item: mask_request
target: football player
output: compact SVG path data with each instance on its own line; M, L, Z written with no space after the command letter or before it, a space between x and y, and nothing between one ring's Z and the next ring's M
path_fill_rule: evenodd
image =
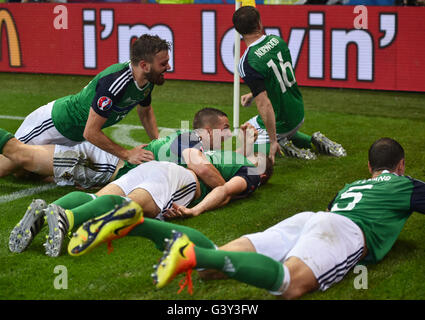
M246 191L246 195L252 192L258 187L258 174L251 163L244 157L231 151L230 156L225 152L210 152L206 154L201 153L202 142L209 139L200 139L196 131L181 134L177 133L168 137L154 141L149 145L155 154L176 155L171 157L165 162L151 161L132 168L124 166L117 174L116 179L96 194L98 196L114 194L131 198L141 205L146 215L160 219L200 214L199 210L207 210L201 205L197 206L195 211L189 212L173 211L172 207L173 203L186 205L192 202L196 204L207 195L212 188L223 184L236 176L241 177L236 184L238 190ZM49 236L46 245L46 254L53 256L59 254L63 239L67 232L74 224L74 213L63 209L75 208L92 200L96 196L88 194L77 192L68 195L47 207L46 203L39 199L32 202L24 216L12 232L10 238L10 247L12 252L20 252L24 250L43 226L44 216L48 211L47 220L49 226ZM212 131L212 135L219 133L219 139L211 137L210 141L217 141L228 136L228 120L220 110L206 108L197 113L195 117L194 126L203 124L204 128L212 123L211 115L215 114L219 122L213 122L218 129ZM79 214L78 219L85 221L95 213L92 208L83 215ZM212 163L217 173L210 169ZM193 171L182 167L193 167ZM99 205L100 213L104 207ZM182 137L188 133L187 139Z
M153 159L152 153L138 147L128 150L117 144L104 134L102 129L113 125L122 120L133 108L137 107L137 113L148 135L152 139L158 138L158 130L154 113L151 103L151 94L155 85L161 85L165 82L164 73L170 69L168 52L170 48L170 44L157 36L153 36L145 34L138 38L131 46L130 61L112 65L98 74L78 93L60 98L37 109L27 116L15 134L16 138L26 144L40 145L53 144L72 146L86 140L103 150L131 163L137 164ZM0 167L9 173L15 170L15 163L0 155Z
M127 161L124 161L86 141L74 146L50 145L32 145L24 144L7 131L0 128L0 153L14 163L15 167L19 167L43 177L53 177L55 182L59 185L77 185L83 188L89 188L95 186L103 186L137 166ZM151 152L157 161L169 161L188 166L203 178L208 179L208 173L213 180L218 174L213 166L198 166L202 161L203 151L221 147L221 142L231 136L228 118L224 112L214 108L203 108L195 114L193 122L194 130L185 132L180 129L168 136L153 141L144 147L146 151ZM180 159L182 148L195 148L187 162L183 163ZM0 167L0 177L7 173L7 169ZM174 152L169 152L171 147Z
M296 80L290 53L287 45L283 39L274 35L264 35L260 15L257 9L251 6L243 6L233 13L233 23L235 28L242 36L247 48L240 60L239 67L239 74L252 91L240 98L242 106L249 106L255 100L259 114L248 121L259 131L259 136L256 142L257 145L266 144L270 156L273 160L277 151L282 150L288 156L306 159L315 159L316 155L309 149L314 145L319 152L338 157L346 156L346 152L342 146L328 139L318 131L311 136L298 131L304 122L304 106L303 99Z
M395 243L406 221L414 211L425 214L425 183L404 175L405 169L404 150L398 142L389 138L381 138L372 144L369 150L369 159L368 166L372 177L359 180L344 186L329 204L327 211L298 213L261 232L245 235L215 250L205 239L199 240L200 236L196 233L192 241L190 232L185 235L176 226L177 233L172 234L172 241L167 244L165 254L156 267L156 271L153 275L158 287L163 287L178 274L195 268L214 269L203 273L204 278L219 278L223 275L269 291L284 298L293 299L315 290L324 291L339 281L358 263L376 263L382 260Z

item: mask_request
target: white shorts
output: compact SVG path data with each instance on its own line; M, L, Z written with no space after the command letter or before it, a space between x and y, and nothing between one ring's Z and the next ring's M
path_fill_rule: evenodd
M162 161L151 161L142 164L134 168L118 179L112 182L121 188L127 197L133 190L140 188L147 191L152 197L154 201L161 211L156 218L164 221L163 215L166 210L170 208L175 203L179 205L187 206L194 198L196 191L196 181L194 176L191 171L174 163Z
M71 140L63 136L55 127L53 123L51 114L52 112L53 105L55 101L53 101L41 107L40 107L28 115L16 132L15 137L22 142L26 144L37 145L56 144L72 146L79 143Z
M266 130L266 129L260 127L259 123L258 122L258 115L257 115L247 121L249 123L257 129L258 133L258 137L255 143L260 145L270 143L269 136ZM278 142L283 139L290 139L299 129L302 125L304 121L304 120L295 128L289 132L285 133L277 133L277 138Z
M101 149L86 141L73 146L68 146L56 145L53 160L53 164L54 178L56 183L61 186L68 185L78 185L84 188L89 188L95 186L103 186L110 182L111 177L115 171L119 158Z
M317 280L322 291L328 289L331 285L340 281L350 269L356 265L363 253L365 243L362 230L354 222L344 216L328 212L303 212L290 217L262 232L245 235L253 244L257 253L265 255L283 263L287 259L293 256L299 258L311 269Z

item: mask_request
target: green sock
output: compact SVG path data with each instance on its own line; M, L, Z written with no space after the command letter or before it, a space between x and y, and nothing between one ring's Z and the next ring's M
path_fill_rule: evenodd
M14 138L14 135L7 131L1 128L0 129L0 154L1 154L5 145L10 139Z
M55 204L65 209L72 209L91 201L97 197L94 195L79 191L75 191L70 193L69 193L53 202Z
M284 269L281 263L264 255L253 252L236 252L217 250L212 250L194 246L197 261L196 268L216 269L223 272L231 278L257 287L266 289L270 291L276 291L281 287L284 277Z
M96 198L79 206L72 209L73 220L73 226L77 227L82 224L86 221L104 214L114 209L116 205L120 205L126 199L122 197L117 195L105 195Z
M201 247L210 249L214 249L216 248L213 242L206 237L205 235L198 231L189 227L184 226L161 221L154 219L144 218L143 223L135 227L128 235L135 236L141 236L149 239L155 243L156 247L160 250L164 250L164 238L171 238L172 230L175 230L186 234L195 245Z
M307 149L312 147L311 142L311 136L303 133L299 131L297 131L294 136L290 139L296 147L300 148L304 148Z
M72 209L91 201L97 197L92 194L85 193L80 191L76 191L67 194L53 202L55 204L65 209L65 213L68 219L70 226L69 230L72 230L74 223L74 215L70 209ZM47 224L47 219L44 223Z

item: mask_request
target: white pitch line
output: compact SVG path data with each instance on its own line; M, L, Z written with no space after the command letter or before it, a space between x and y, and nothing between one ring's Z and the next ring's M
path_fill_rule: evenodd
M9 202L25 197L30 196L34 194L38 194L38 193L56 188L58 186L55 184L48 184L46 185L40 186L26 189L9 194L8 195L0 196L0 203L5 203Z
M24 117L16 116L0 115L0 119L18 120L23 120L26 118Z

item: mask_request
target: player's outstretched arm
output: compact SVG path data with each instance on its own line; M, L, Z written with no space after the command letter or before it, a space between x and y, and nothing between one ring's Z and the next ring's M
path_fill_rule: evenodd
M142 107L141 105L137 105L137 112L140 120L148 135L151 140L158 139L159 135L156 119L152 106L150 105L146 107Z
M99 115L91 108L89 115L83 135L86 140L107 152L108 152L116 156L133 164L139 164L144 161L149 161L154 159L153 154L149 151L138 147L128 150L119 145L114 142L102 132L102 127L107 119Z
M212 210L223 206L227 204L233 197L238 195L245 191L247 187L247 183L245 179L239 176L235 176L223 185L215 188L198 204L192 208L181 206L174 204L171 210L168 211L164 216L168 218L186 217L197 216L204 212Z

